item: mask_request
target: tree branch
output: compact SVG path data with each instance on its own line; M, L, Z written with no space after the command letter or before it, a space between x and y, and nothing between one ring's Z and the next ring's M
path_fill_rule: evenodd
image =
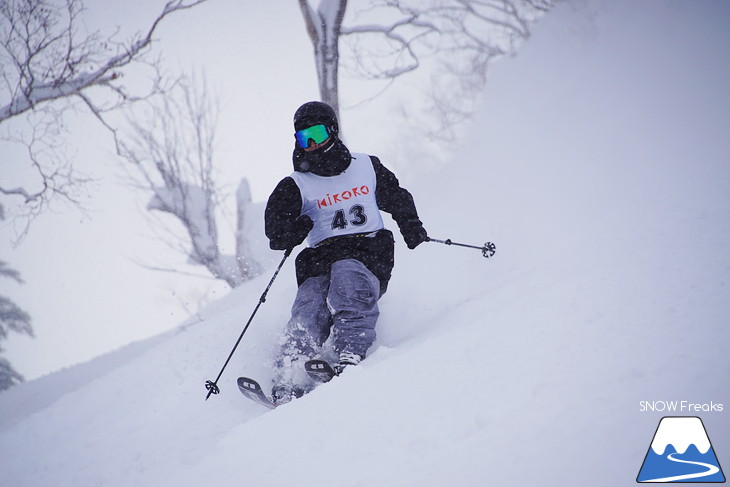
M69 15L68 24L61 33L54 35L46 34L36 47L30 45L34 34L29 28L30 16L26 19L25 46L26 59L19 59L12 46L12 39L6 40L3 46L10 55L19 72L18 86L21 92L0 108L0 123L34 108L39 104L78 94L91 87L108 85L120 77L120 73L115 70L126 66L136 59L151 42L156 29L165 18L175 12L191 8L208 0L192 0L188 2L181 0L170 0L165 6L144 35L88 73L78 73L78 67L90 68L83 63L91 57L88 53L72 60L72 54L78 49L86 50L89 46L88 39L77 46L73 45L73 24L80 10L75 8L76 0L68 0ZM35 57L43 53L48 48L65 38L68 43L65 56L57 61L48 74L61 69L61 74L51 77L45 76L38 82L33 69ZM55 25L55 20L49 12L43 21ZM14 17L10 14L6 14L6 18L13 24ZM13 37L15 23L8 33L8 37ZM67 71L69 76L62 76Z
M21 219L27 220L18 242L26 234L32 220L45 209L56 197L81 207L76 194L89 179L77 176L64 152L67 145L62 137L65 110L74 106L73 101L79 99L90 112L114 137L117 152L122 151L116 131L106 118L107 114L158 93L163 89L156 64L152 64L158 74L149 90L136 96L127 92L122 82L122 75L132 63L146 63L145 57L160 23L176 12L192 8L208 0L169 0L143 33L124 44L113 39L117 32L105 37L96 32L86 35L79 34L84 9L82 0L2 0L0 7L0 126L7 129L0 139L27 147L28 168L41 177L38 184L26 185L4 178L0 196L23 200L12 210ZM31 128L6 123L20 116L26 117Z

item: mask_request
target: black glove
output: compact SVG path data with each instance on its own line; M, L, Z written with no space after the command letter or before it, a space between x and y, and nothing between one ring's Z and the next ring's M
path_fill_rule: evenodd
M417 221L403 226L401 232L406 243L409 249L414 249L424 241L428 240L427 232L420 221Z
M311 229L313 228L314 224L310 217L306 215L300 215L295 221L295 226L291 236L291 245L287 248L292 248L302 243L306 238Z
M298 217L288 226L287 231L280 233L270 240L270 247L275 250L283 250L290 249L295 247L303 242L314 225L310 217L306 215L302 215Z

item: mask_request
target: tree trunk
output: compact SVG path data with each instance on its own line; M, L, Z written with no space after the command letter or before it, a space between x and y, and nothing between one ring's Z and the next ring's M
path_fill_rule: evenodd
M321 0L316 11L309 5L308 0L299 0L307 31L313 46L321 101L331 106L339 118L339 93L338 88L339 46L340 31L347 5L347 0Z
M263 270L260 264L252 257L251 252L252 247L249 238L249 234L246 230L246 225L251 215L250 211L252 198L248 181L244 178L240 183L236 193L237 209L236 244L236 259L240 274L240 278L242 282L250 279L260 274Z

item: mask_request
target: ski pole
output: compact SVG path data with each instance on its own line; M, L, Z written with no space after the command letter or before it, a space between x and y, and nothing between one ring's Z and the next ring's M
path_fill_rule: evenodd
M426 241L439 243L447 245L452 245L470 248L478 249L482 251L482 255L486 258L489 258L495 255L496 251L496 245L491 242L487 242L481 247L473 245L466 244L454 242L451 239L441 240L428 237Z
M206 401L213 394L219 394L220 390L217 383L231 359L258 310L262 304L266 301L266 297L273 283L293 249L294 248L286 250L282 259L263 293L260 298L258 303L252 313L239 337L229 355L218 375L214 381L206 381L205 386L208 391L206 398Z

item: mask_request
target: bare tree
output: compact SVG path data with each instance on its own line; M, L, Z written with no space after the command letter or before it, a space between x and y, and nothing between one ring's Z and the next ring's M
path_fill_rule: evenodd
M338 72L340 67L348 67L364 78L392 82L398 78L419 68L424 58L437 57L442 60L445 71L452 73L448 89L435 84L431 93L435 111L440 111L445 120L467 118L470 111L460 100L469 100L483 87L488 63L496 57L511 52L517 42L530 36L530 23L551 8L555 0L387 0L372 0L355 12L353 25L342 25L348 5L346 0L320 0L316 8L312 5L316 0L298 0L309 36L313 46L321 99L340 111ZM341 38L348 38L350 51L347 56L341 57L339 43Z
M151 98L144 103L145 111L130 118L131 135L118 143L119 154L136 169L143 190L153 195L147 208L170 215L185 229L186 238L175 237L175 231L168 232L166 241L176 248L184 248L190 263L204 266L215 278L223 280L232 288L260 273L261 267L251 255L246 225L250 215L251 195L247 180L242 180L236 193L237 206L235 255L221 254L216 216L221 192L214 182L214 156L217 108L211 101L204 81L199 83L187 78L181 78L165 95Z
M11 332L21 333L33 336L30 315L19 307L12 300L0 295L0 341L5 340ZM7 389L23 381L23 376L14 369L8 360L0 355L0 391ZM14 280L19 283L23 282L18 272L11 268L4 262L0 260L0 277L6 277ZM4 351L0 345L0 354Z
M304 19L307 32L313 45L321 100L330 105L339 115L339 88L338 84L339 76L338 70L340 61L339 48L339 41L342 23L347 6L347 0L321 0L316 10L312 7L309 0L299 0L299 5Z
M3 129L0 139L26 147L25 155L17 155L33 174L34 182L1 180L0 195L20 201L28 220L44 210L54 197L76 204L79 188L89 179L76 173L70 158L62 149L64 111L79 104L104 123L105 114L158 90L155 82L146 94L129 92L123 84L123 74L131 65L144 61L155 32L161 22L174 13L202 3L207 0L169 0L144 32L125 42L115 40L115 32L104 36L100 32L86 33L82 30L84 6L81 0L1 0L0 5L0 125ZM8 121L26 116L30 130L13 130L7 127Z

